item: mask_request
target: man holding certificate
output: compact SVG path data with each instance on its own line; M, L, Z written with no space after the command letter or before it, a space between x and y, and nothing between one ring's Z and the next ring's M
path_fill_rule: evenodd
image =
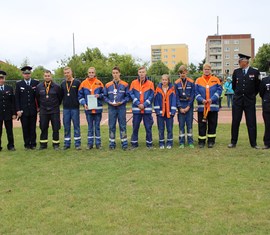
M116 123L118 119L120 131L120 135L122 147L123 150L126 150L128 146L126 127L126 104L129 100L129 88L128 84L120 79L120 71L119 67L114 67L112 71L113 80L105 85L104 90L104 99L106 103L108 103L109 128L109 143L110 141L109 148L110 150L114 150L116 146L115 137L116 127Z
M101 149L100 123L101 122L103 107L102 109L103 89L103 85L101 81L97 79L96 75L96 71L94 67L90 67L88 70L88 76L81 84L79 88L78 95L79 103L84 106L86 117L88 124L88 142L87 149L92 149L94 144L94 137L95 139L95 144L97 149Z

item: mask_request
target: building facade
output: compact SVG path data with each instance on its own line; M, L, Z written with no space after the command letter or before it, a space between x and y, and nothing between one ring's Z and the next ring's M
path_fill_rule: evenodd
M185 44L164 44L162 45L152 45L151 48L151 63L154 63L160 60L161 61L170 69L174 68L176 64L182 61L185 65L189 63L188 58L188 46Z
M232 74L233 70L239 67L238 60L238 53L249 55L253 60L254 56L254 38L251 37L251 34L233 34L231 35L218 35L208 36L206 40L206 52L205 50L206 58L206 62L211 64L212 68L212 72L216 75L221 75L225 74L228 75Z

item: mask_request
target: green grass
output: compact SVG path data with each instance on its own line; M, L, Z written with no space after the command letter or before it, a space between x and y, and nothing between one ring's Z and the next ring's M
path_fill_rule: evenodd
M0 151L0 234L270 234L270 165L269 150L255 150L249 147L246 126L241 126L239 143L236 149L230 149L226 147L230 139L230 125L219 125L217 143L214 149L187 149L181 150L177 148L177 126L175 126L175 147L171 150L147 150L144 142L145 134L143 128L141 129L139 150L122 152L119 145L116 151L108 151L108 127L102 127L103 150L78 151L72 150L55 152L51 147L45 151L23 151L20 128L15 129L17 152ZM263 125L258 125L258 144L262 145ZM157 130L154 126L154 139L157 147ZM86 127L81 131L86 140ZM197 138L197 125L195 125L194 134ZM83 147L87 145L84 140Z

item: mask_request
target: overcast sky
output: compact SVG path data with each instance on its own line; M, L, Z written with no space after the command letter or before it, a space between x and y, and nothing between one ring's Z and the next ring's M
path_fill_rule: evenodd
M269 17L270 1L266 0L251 1L253 0L239 1L231 0L221 1L207 0L203 1L197 0L154 0L150 1L142 0L129 1L121 0L96 0L68 0L64 1L56 0L37 1L31 0L1 0L0 15L1 19L0 46L0 60L7 60L15 65L20 66L25 58L29 59L31 65L35 66L42 65L49 69L55 69L60 65L56 62L72 55L72 33L75 32L75 49L78 54L85 51L87 47L91 48L98 47L106 55L112 52L132 54L135 58L140 58L145 61L150 61L151 45L158 44L185 43L189 48L189 61L196 64L204 58L206 36L217 34L217 16L219 16L219 34L230 34L251 33L255 40L255 54L262 43L270 43Z

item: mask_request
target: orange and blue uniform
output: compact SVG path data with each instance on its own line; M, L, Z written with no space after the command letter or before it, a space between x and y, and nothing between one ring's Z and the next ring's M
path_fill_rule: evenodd
M195 92L195 86L194 81L190 78L186 78L184 79L180 78L175 81L176 101L178 110L179 134L179 144L184 146L185 142L185 124L187 127L187 141L189 145L193 144L193 133L192 129L193 119L193 115ZM188 106L189 108L188 112L184 113L180 113L180 109L184 109L187 108Z
M126 124L126 103L130 100L129 91L129 84L124 81L121 80L117 82L113 81L107 83L104 88L104 101L109 104L108 105L108 109L109 129L109 139L110 145L108 146L112 149L116 148L115 136L116 128L116 124L117 120L118 120L120 131L120 135L122 147L123 150L127 149L128 145L127 137ZM118 106L114 106L109 103L113 103L114 102L121 102L121 105Z
M95 109L89 110L85 110L85 112L88 124L88 147L92 149L94 142L94 136L95 138L95 143L97 148L100 148L101 144L100 127L100 123L101 121L103 108L102 107L103 91L103 87L104 87L101 81L95 77L96 78L86 78L81 84L78 91L78 97L79 103L83 106L88 104L88 95L98 95L97 102L97 108ZM95 131L95 137L94 134L94 129Z
M199 135L199 144L204 145L208 136L208 144L215 144L216 132L217 122L218 118L219 104L219 98L222 93L222 86L220 82L219 78L212 75L204 75L196 80L195 87L195 97L198 103L198 113ZM207 100L210 99L213 102L209 103L203 104L203 100ZM208 133L206 137L207 122L208 124Z
M159 135L159 146L161 147L165 146L165 140L164 135L165 125L166 123L167 133L167 142L166 144L168 148L172 147L173 143L173 124L174 116L176 112L176 98L174 86L170 83L168 85L168 89L165 94L165 92L162 88L162 83L160 83L157 87L155 92L154 103L154 108L157 116L157 120Z
M142 84L139 78L138 78L134 80L133 80L130 87L130 94L132 101L133 123L133 131L131 139L131 143L133 147L138 147L138 133L141 121L143 120L146 132L146 143L147 147L152 147L153 142L152 141L152 127L153 123L152 110L152 105L154 97L154 85L152 81L150 81L147 77ZM139 108L140 103L144 105L144 109L139 109Z

